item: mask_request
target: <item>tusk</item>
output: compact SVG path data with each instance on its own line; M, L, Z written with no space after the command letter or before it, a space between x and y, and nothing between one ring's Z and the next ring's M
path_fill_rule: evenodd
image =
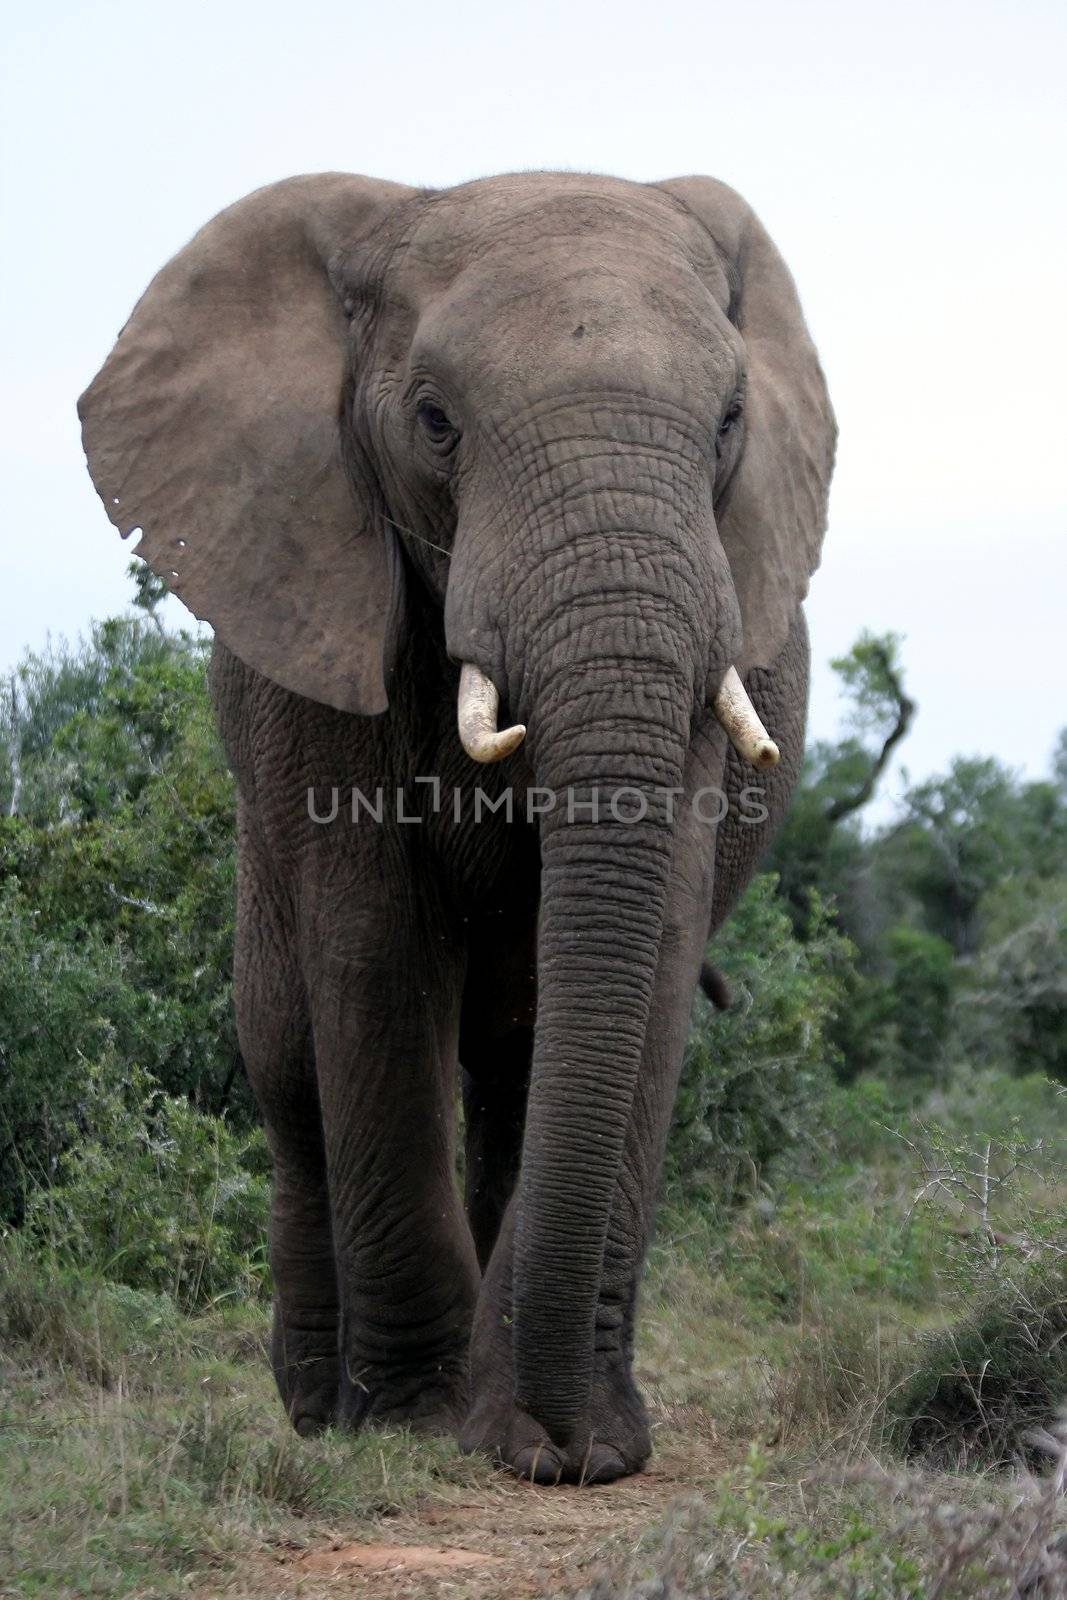
M735 667L730 666L711 707L741 758L758 767L771 768L779 762L779 749L771 739L756 713Z
M522 742L526 733L526 725L519 724L497 731L499 697L496 688L487 676L473 663L463 662L460 675L457 716L459 734L464 750L473 760L483 763L493 763L511 754Z

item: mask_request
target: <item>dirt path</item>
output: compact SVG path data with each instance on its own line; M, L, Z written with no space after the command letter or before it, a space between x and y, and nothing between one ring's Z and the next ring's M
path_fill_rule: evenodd
M265 1600L283 1596L301 1600L326 1600L330 1597L372 1597L376 1600L486 1600L566 1594L590 1583L599 1569L622 1558L677 1504L688 1499L728 1463L705 1413L680 1407L657 1427L657 1449L649 1471L607 1487L543 1489L498 1473L483 1494L435 1498L417 1510L347 1531L339 1526L334 1538L306 1550L280 1550L255 1556L244 1573L215 1593L230 1600Z

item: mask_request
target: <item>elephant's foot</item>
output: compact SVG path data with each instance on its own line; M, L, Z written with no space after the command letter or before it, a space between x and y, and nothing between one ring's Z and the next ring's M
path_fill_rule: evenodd
M536 1419L518 1407L511 1396L510 1378L475 1385L476 1398L460 1432L461 1449L484 1452L519 1476L541 1484L575 1483L580 1485L603 1484L643 1470L652 1450L646 1410L631 1376L617 1356L610 1363L599 1358L590 1413L566 1440L554 1439Z
M272 1327L271 1362L281 1398L294 1429L303 1437L312 1437L336 1422L339 1385L336 1321L325 1314L306 1328L284 1322L280 1312L276 1307Z
M365 1426L405 1426L420 1432L456 1435L469 1406L468 1356L466 1343L458 1339L446 1357L440 1351L419 1356L408 1353L405 1360L375 1365L342 1359L337 1352L338 1332L336 1320L331 1328L323 1317L319 1326L297 1329L276 1315L272 1335L272 1363L283 1404L297 1434L309 1438L334 1425L353 1432Z
M310 1438L322 1432L336 1421L337 1398L336 1365L332 1381L328 1378L317 1384L304 1384L293 1386L288 1394L282 1396L290 1420L295 1430L301 1437Z
M444 1367L439 1361L422 1368L417 1366L391 1367L384 1371L365 1368L355 1372L350 1367L341 1382L337 1419L339 1425L353 1431L365 1427L408 1427L417 1432L456 1435L469 1405L469 1386L464 1359Z

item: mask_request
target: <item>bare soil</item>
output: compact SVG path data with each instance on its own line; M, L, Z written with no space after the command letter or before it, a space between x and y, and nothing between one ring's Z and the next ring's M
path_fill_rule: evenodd
M607 1486L540 1488L501 1472L495 1475L484 1494L429 1499L415 1511L348 1528L339 1524L332 1538L307 1548L275 1548L252 1554L245 1566L215 1590L201 1590L196 1600L270 1600L282 1596L310 1600L352 1596L388 1600L508 1600L570 1594L589 1585L599 1573L623 1559L675 1506L687 1502L737 1455L720 1447L711 1418L698 1407L676 1406L659 1412L656 1451L647 1472Z

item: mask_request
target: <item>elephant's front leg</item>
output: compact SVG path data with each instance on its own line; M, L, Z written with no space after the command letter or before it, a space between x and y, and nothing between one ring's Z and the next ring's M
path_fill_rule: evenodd
M335 1422L339 1384L338 1335L339 1314L321 1122L315 1080L309 1015L303 978L296 962L292 905L286 890L271 869L270 854L253 815L242 801L239 812L238 896L234 984L235 1010L243 1058L258 1103L273 1158L270 1241L274 1295L271 1358L281 1397L295 1429L306 1436Z
M481 1288L471 1351L472 1405L460 1438L466 1448L486 1449L522 1475L542 1481L605 1482L642 1469L651 1451L647 1412L632 1375L634 1316L640 1274L651 1233L665 1147L706 936L712 894L716 826L725 742L720 729L713 726L695 738L686 775L686 792L677 804L677 832L664 928L640 1074L629 1119L625 1149L606 1241L596 1324L593 1391L589 1416L570 1446L562 1449L535 1420L515 1407L511 1341L513 1239L519 1220L514 1199Z
M415 910L419 899L407 885L396 885L376 908L367 908L364 878L359 913L322 903L314 922L322 932L306 961L328 1173L341 1322L339 1422L354 1427L366 1421L406 1422L422 1428L453 1431L466 1406L469 1332L479 1282L471 1236L459 1204L453 1162L456 1053L462 967L462 945L444 924L430 929ZM398 908L412 906L410 924Z

